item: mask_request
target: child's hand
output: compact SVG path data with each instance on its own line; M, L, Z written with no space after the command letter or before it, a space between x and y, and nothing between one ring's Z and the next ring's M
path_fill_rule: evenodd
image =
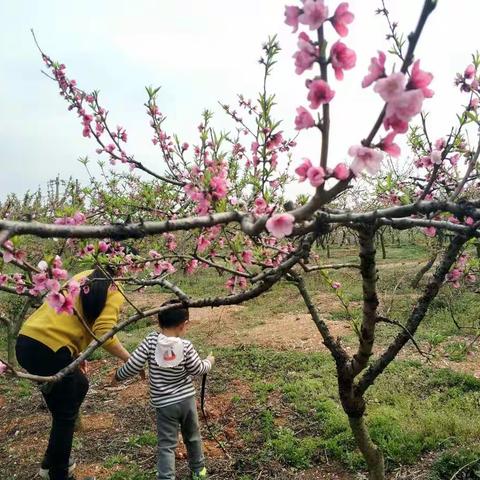
M85 375L87 375L89 371L89 366L87 360L83 360L79 365L79 368L81 372Z
M215 358L212 352L210 352L206 359L207 360L209 361L212 367L214 366L215 362Z

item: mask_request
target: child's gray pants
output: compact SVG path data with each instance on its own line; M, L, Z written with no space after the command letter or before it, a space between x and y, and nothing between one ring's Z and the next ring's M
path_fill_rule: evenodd
M175 450L177 446L178 430L180 426L184 443L187 449L189 465L192 472L198 472L204 468L204 458L201 441L198 418L196 407L195 396L192 396L177 403L156 409L157 417L158 447L157 480L175 480Z

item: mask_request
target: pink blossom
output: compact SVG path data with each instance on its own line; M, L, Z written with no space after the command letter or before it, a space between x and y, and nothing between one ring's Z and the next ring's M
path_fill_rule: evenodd
M188 262L187 263L185 269L186 273L189 275L193 274L194 272L198 267L198 261L199 260L193 259Z
M212 190L212 197L215 199L220 199L226 196L227 192L227 186L225 178L223 178L219 176L214 176L210 181L210 186Z
M365 88L372 84L375 81L385 76L385 66L386 56L384 52L378 51L378 58L374 57L371 58L371 63L369 67L369 72L362 81L362 87Z
M424 234L429 237L433 237L432 238L436 236L436 228L432 226L428 227L425 227L423 230Z
M328 17L328 7L325 6L323 0L304 0L303 11L298 17L299 22L309 26L310 30L317 30L324 22Z
M115 150L115 146L114 144L110 144L106 146L105 150L110 153L111 153Z
M471 99L469 105L469 109L474 110L475 110L478 108L480 100L478 97L475 97Z
M109 248L109 244L104 241L100 241L98 244L98 251L101 253L105 253L107 252Z
M340 163L334 168L333 173L333 175L336 179L341 180L346 180L349 178L350 174L350 170L348 166L344 163Z
M65 298L60 292L56 292L54 291L49 294L46 298L46 299L48 303L57 313L65 302Z
M271 216L266 223L266 228L272 235L278 239L280 239L292 233L295 219L291 214L287 213L283 213Z
M347 2L343 2L338 5L335 11L334 15L331 21L333 26L336 31L341 37L345 37L348 33L347 25L353 22L354 16L348 9L349 5Z
M242 260L245 264L249 265L252 263L253 255L252 251L250 250L244 250L242 253Z
M312 68L312 66L319 54L318 48L313 45L311 40L305 32L301 32L299 35L297 44L300 49L294 53L293 57L295 60L295 64L296 68L295 72L298 74L302 74L304 71Z
M389 117L394 116L401 120L408 122L414 116L420 113L424 97L421 90L408 90L396 96L387 103L386 116Z
M233 291L235 287L235 276L232 276L226 281L225 286L230 292L234 292Z
M472 64L471 64L467 66L464 72L464 75L465 79L470 79L474 77L475 73L475 66Z
M434 93L431 89L427 88L433 78L433 74L420 70L420 60L416 60L413 65L410 78L407 85L407 89L420 89L422 92L425 98L431 98Z
M447 275L447 280L450 281L454 282L460 279L461 275L461 271L459 269L453 268Z
M388 134L381 142L380 146L379 147L380 149L394 157L398 157L400 155L401 151L399 146L395 143L393 141L397 133L397 132L393 131Z
M53 268L52 271L53 278L57 279L58 280L66 280L68 277L68 273L66 270L58 268Z
M9 263L15 258L13 252L9 249L13 247L7 247L7 242L5 242L5 247L9 248L7 249L3 252L3 257L4 263Z
M22 250L16 250L14 254L14 256L16 260L19 264L24 264L22 263L26 260L27 256L26 252Z
M8 276L4 274L0 274L0 286L5 285L7 283L8 277Z
M211 242L203 235L200 235L197 240L197 248L199 252L203 252L207 249Z
M266 201L261 197L257 197L254 202L255 206L254 212L257 214L262 214L266 212L268 207L268 205Z
M73 298L69 295L64 296L64 301L60 307L58 308L57 313L61 314L64 313L68 315L72 315L74 312L74 305Z
M331 58L332 66L335 72L335 76L337 80L342 80L344 77L343 70L347 70L351 69L355 66L356 62L356 53L351 49L347 47L343 42L337 41L332 46L330 56L331 54Z
M392 114L391 116L387 117L384 118L384 120L383 124L385 129L387 130L391 128L397 133L406 133L408 130L408 122L405 121L398 118L396 115Z
M350 147L348 154L354 158L354 159L350 167L353 173L357 176L365 169L372 175L376 174L380 170L381 162L383 158L383 154L377 150L359 145L357 145Z
M297 115L295 119L295 128L298 130L311 128L315 125L315 121L313 117L307 109L303 107L299 107L295 110L297 111Z
M300 51L295 52L293 56L295 60L295 73L299 75L303 74L307 70L311 69L315 60L315 57L311 55L307 52L302 50L298 50Z
M307 176L309 180L311 185L316 188L323 184L325 181L325 173L324 168L320 167L313 166L309 168L307 172Z
M442 162L442 152L438 150L433 150L431 153L430 157L433 164L440 165Z
M374 87L374 91L380 94L384 101L389 102L397 97L404 91L407 81L407 80L404 74L400 72L396 72L398 73L393 73L387 77L379 79L376 83Z
M68 291L70 295L70 296L74 298L78 296L80 292L80 286L79 282L75 280L71 280L68 284Z
M203 196L199 199L196 211L199 215L204 215L208 213L210 206L211 203L209 199L202 195Z
M0 361L0 375L4 374L6 372L8 368L6 364Z
M466 217L465 222L466 225L471 226L475 223L474 219L471 217Z
M304 158L302 164L298 167L295 169L295 173L299 176L299 181L302 182L306 180L307 178L307 174L309 169L312 168L312 164L310 160L308 158Z
M169 262L165 261L159 261L154 264L154 274L156 275L160 275L164 273L174 273L176 270L174 266Z
M81 212L77 211L73 216L73 219L77 225L80 224L84 223L86 220L86 215Z
M299 20L298 18L301 12L300 8L296 6L286 6L285 9L285 23L288 25L293 27L293 33L294 33L298 30L298 26Z
M461 154L457 153L453 155L453 156L449 158L451 165L455 167L457 164Z
M307 87L309 88L309 92L307 98L310 102L310 108L314 109L318 108L321 104L329 103L334 97L335 93L323 79L317 79L312 81L307 82Z
M271 150L279 146L280 146L283 141L283 139L282 132L278 132L271 136L269 139L266 143L266 149Z
M340 288L341 288L341 283L339 282L332 282L331 287L336 290Z
M32 275L32 279L34 286L34 288L38 291L42 291L46 289L47 287L47 283L48 277L46 273L42 272L37 274Z
M54 279L48 279L46 282L47 291L48 290L54 292L59 292L61 287L61 286L58 280Z

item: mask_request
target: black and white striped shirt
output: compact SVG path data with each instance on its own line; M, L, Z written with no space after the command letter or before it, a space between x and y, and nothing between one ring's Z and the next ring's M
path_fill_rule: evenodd
M155 353L158 339L164 334L153 332L148 335L134 351L129 359L116 373L116 380L124 380L128 377L138 374L148 362L150 391L150 403L156 408L162 407L179 402L195 394L195 389L191 377L207 373L211 368L211 363L207 360L201 360L198 354L190 341L182 339L184 358L178 366L167 368L159 367L155 357Z

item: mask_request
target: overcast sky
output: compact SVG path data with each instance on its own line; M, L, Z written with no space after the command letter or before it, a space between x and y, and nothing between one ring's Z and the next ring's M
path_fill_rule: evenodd
M296 106L306 105L304 81L307 76L296 76L292 57L297 38L283 22L284 3L277 0L189 0L177 1L155 0L113 0L70 2L59 0L1 0L0 5L0 109L0 199L10 190L19 193L42 186L59 173L64 179L71 176L86 180L85 168L77 162L78 157L87 155L95 161L95 143L81 136L81 125L75 114L68 112L55 84L40 73L42 63L28 29L33 28L42 47L52 58L67 64L68 76L77 80L79 86L85 90L100 89L102 105L109 109L112 123L125 126L129 135L128 150L148 166L158 171L162 169L161 159L151 141L152 136L144 110L145 85L162 86L158 105L168 117L166 130L179 133L182 141L193 143L201 112L205 107L217 111L214 122L218 127L229 128L231 124L218 107L217 102L234 103L237 92L253 98L261 85L262 70L257 61L261 52L261 45L268 35L278 33L283 50L271 84L278 97L277 117L285 119L284 130L292 132ZM452 84L455 73L462 70L470 61L470 53L479 48L478 23L480 4L478 0L439 0L437 9L431 16L417 50L423 68L434 73L435 98L425 102L423 107L432 112L432 137L436 138L448 132L462 98ZM366 73L370 58L379 49L385 49L386 22L383 17L373 15L381 0L350 0L350 8L357 16L344 43L356 50L358 57L356 70L346 72L344 82L330 82L337 93L332 103L332 135L330 165L345 159L348 148L366 136L382 105L377 95L360 87L361 79ZM414 28L423 2L419 0L389 0L387 6L406 34ZM296 157L319 158L318 136L302 131ZM326 34L333 43L338 37L329 25ZM332 13L339 2L327 1Z

